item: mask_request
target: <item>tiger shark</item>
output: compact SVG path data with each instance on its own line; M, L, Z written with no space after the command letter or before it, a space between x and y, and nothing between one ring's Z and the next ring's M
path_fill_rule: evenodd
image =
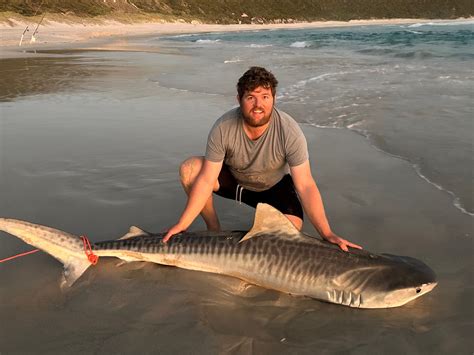
M99 257L116 257L127 262L141 261L174 266L187 269L226 275L238 278L252 284L294 295L305 296L332 303L358 308L385 308L401 306L431 291L437 284L435 273L424 263L414 258L387 254L377 254L362 250L352 249L348 252L341 251L337 246L298 231L284 215L269 205L258 204L253 226L249 231L207 232L184 232L176 235L166 243L162 241L164 233L150 233L133 226L127 234L118 240L103 241L91 244L91 251ZM0 218L0 230L15 236L53 256L65 266L61 286L68 288L92 265L85 253L83 238L53 228L15 219Z

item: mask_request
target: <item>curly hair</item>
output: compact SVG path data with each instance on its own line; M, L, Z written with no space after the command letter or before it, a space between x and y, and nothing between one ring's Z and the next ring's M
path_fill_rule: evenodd
M274 97L275 95L278 82L274 75L269 71L262 67L253 66L242 75L237 84L237 89L239 98L242 98L245 92L254 90L260 86L271 90Z

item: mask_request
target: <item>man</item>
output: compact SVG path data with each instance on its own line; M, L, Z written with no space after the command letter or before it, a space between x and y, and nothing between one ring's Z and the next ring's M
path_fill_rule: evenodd
M180 168L181 182L188 196L186 207L177 224L170 228L162 241L167 242L170 237L187 229L200 213L209 230L220 231L220 224L213 205L212 192L223 197L234 199L254 207L260 202L268 203L279 210L301 231L303 223L303 208L315 228L323 238L337 245L346 252L349 247L361 249L361 247L342 238L332 232L326 217L320 193L311 173L306 140L298 124L287 114L274 107L276 89L278 82L272 73L261 67L251 67L239 80L237 86L239 107L231 110L218 119L209 134L205 157L192 157L183 162Z

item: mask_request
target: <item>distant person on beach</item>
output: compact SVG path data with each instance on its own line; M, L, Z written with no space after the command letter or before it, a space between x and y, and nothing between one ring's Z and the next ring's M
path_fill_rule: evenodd
M180 167L181 182L188 196L188 200L185 209L177 223L169 229L163 240L165 242L174 235L187 229L200 213L210 231L220 231L220 224L213 203L212 192L220 196L238 201L254 207L261 202L269 204L283 213L297 229L301 230L303 223L303 208L311 222L320 235L329 242L336 244L345 252L350 247L361 249L361 247L344 239L333 233L327 220L321 196L311 172L306 140L300 127L292 117L274 107L276 89L278 82L272 73L261 67L251 67L239 80L237 86L239 107L230 110L218 119L209 133L205 156L192 157L184 161Z

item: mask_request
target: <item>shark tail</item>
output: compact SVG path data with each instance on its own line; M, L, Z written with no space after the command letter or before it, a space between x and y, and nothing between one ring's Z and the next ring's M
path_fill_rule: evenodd
M60 284L62 289L71 287L91 265L97 263L97 256L92 252L92 248L87 238L74 235L55 229L45 226L39 225L24 221L12 219L0 218L0 230L17 237L26 243L35 247L49 254L58 260L63 264L64 268L63 276Z
M65 262L64 267L63 276L60 285L62 289L66 289L70 287L75 283L77 279L79 279L86 270L92 265L90 261L84 258L76 258L78 257L70 259L66 264Z

